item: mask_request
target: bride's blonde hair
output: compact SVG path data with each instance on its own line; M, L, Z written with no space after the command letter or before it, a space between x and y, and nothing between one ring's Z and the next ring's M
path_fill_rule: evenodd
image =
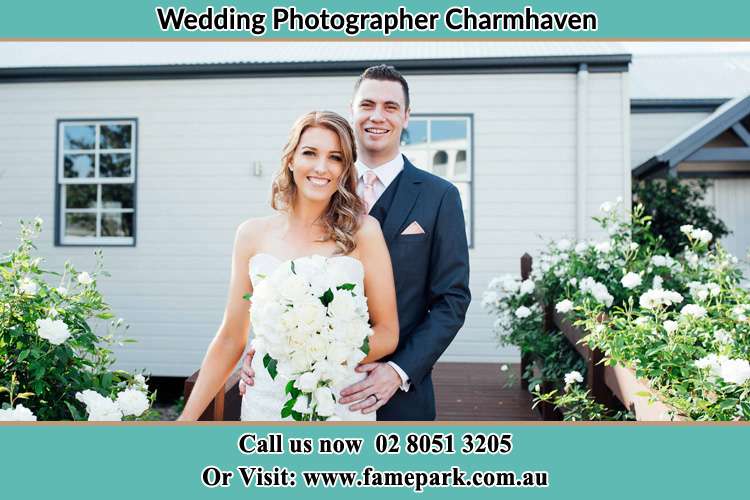
M283 150L280 168L274 179L272 186L271 207L277 210L288 210L294 205L298 191L292 172L289 167L304 131L310 127L322 127L334 132L339 138L343 160L343 170L337 184L337 190L332 196L322 220L325 233L324 241L333 240L338 248L338 253L349 254L356 248L355 235L360 225L360 218L365 212L364 204L356 193L358 176L355 165L357 157L355 140L353 131L346 119L336 113L328 111L314 111L299 117L293 126L287 143Z

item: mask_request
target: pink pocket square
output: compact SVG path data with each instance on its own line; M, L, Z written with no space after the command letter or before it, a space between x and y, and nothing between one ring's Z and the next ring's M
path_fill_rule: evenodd
M421 226L415 221L414 221L400 234L403 235L407 235L424 234L425 232Z

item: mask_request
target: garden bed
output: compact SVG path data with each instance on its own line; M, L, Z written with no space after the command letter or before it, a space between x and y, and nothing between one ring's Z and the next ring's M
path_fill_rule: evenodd
M672 407L661 402L655 392L651 388L647 381L637 378L632 369L619 365L606 365L602 363L603 355L598 349L592 349L584 343L580 342L586 335L585 331L575 326L560 313L553 312L554 323L582 356L587 364L587 384L594 398L598 401L609 406L613 406L612 395L640 421L660 421L673 419L669 416L677 413Z

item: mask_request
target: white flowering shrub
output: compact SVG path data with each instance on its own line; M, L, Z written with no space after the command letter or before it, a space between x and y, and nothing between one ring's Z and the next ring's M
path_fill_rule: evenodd
M665 277L657 276L649 290L631 295L621 306L609 311L608 320L599 325L591 319L596 312L588 310L589 343L603 350L612 361L634 369L637 376L648 380L660 399L672 406L681 416L695 420L750 420L750 320L750 294L741 285L742 276L735 257L731 256L717 243L709 248L713 236L709 232L684 225L681 229L687 240L684 250L669 268L660 265ZM667 279L671 280L671 289L664 287Z
M635 420L631 413L619 410L615 411L608 408L604 405L595 401L590 395L590 391L583 386L583 376L578 371L572 371L564 375L564 389L556 389L542 394L540 385L531 390L534 397L534 407L543 402L551 404L562 413L564 421L612 421Z
M527 371L521 375L527 382L529 388L545 382L557 383L568 370L585 370L583 361L560 332L548 332L543 329L543 315L537 296L534 282L530 279L524 281L509 275L492 279L482 298L482 306L495 317L494 331L500 345L511 345L519 347L523 355L531 357L533 363L527 366Z
M603 216L594 218L610 237L606 240L578 242L567 240L553 241L535 261L532 277L539 299L589 331L586 341L603 352L611 364L617 363L633 369L638 377L648 381L659 399L672 406L681 417L697 420L748 420L750 415L750 294L741 285L742 278L737 258L727 254L709 231L689 225L679 227L686 243L679 255L670 255L662 239L651 234L651 220L638 205L627 219L621 217L619 203L606 203L601 208ZM558 387L565 383L564 388L541 400L567 408L583 404L583 391L576 391L573 376L558 378ZM513 330L514 325L512 321L497 321L496 328ZM529 334L521 338L523 342L539 342L539 338ZM524 346L521 350L532 351L537 347ZM491 309L499 311L503 308L495 303ZM533 302L523 304L533 311ZM507 307L519 307L515 302Z
M117 420L154 417L149 409L154 395L149 396L145 378L141 375L134 376L123 371L112 371L113 357L109 348L115 341L114 335L122 326L122 320L113 321L113 315L96 286L97 278L107 275L102 266L101 252L97 252L97 268L91 273L78 271L68 262L62 273L43 269L43 259L31 256L35 248L33 241L41 233L42 221L38 218L30 223L21 222L20 243L16 249L0 258L0 405L0 420ZM95 321L106 322L109 328L106 336L98 335L90 325Z

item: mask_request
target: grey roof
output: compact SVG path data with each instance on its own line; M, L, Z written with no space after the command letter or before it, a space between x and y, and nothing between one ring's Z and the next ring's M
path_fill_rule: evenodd
M70 42L0 42L0 67L39 67L196 64L237 63L273 63L384 60L394 61L403 60L526 57L544 57L629 54L628 50L620 43L590 42L396 42L293 42L240 41L236 42L98 42L94 43Z
M716 111L660 149L649 159L633 169L633 175L638 178L643 178L660 168L676 166L696 151L728 129L738 121L750 114L750 93L733 99L720 106Z
M695 54L634 54L630 72L630 91L632 99L689 99L732 98L750 93L750 50L734 52L718 52Z

